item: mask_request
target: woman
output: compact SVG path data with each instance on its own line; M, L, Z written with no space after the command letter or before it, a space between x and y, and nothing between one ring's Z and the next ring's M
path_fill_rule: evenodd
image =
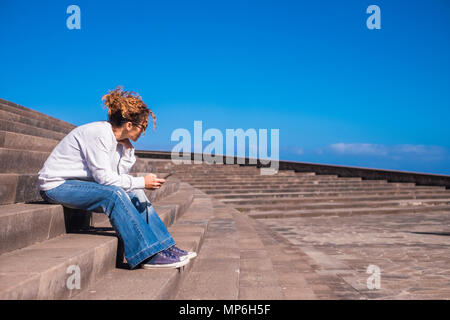
M141 134L145 132L148 122L149 112L152 117L154 130L156 126L156 117L136 93L125 91L120 86L101 98L108 110L108 121L98 121L75 128L55 147L39 173L39 186L43 199L51 203L58 203L67 207L92 211L99 209L106 213L113 227L123 241L126 260L132 269L138 266L148 269L157 268L178 268L188 263L190 258L196 257L196 252L187 252L176 247L173 239L144 193L144 189L158 189L166 180L157 178L155 174L149 174L144 177L134 177L128 174L135 161L134 149L129 139L136 142Z

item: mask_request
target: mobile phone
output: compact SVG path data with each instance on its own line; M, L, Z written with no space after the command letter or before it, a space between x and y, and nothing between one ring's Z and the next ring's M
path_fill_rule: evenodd
M174 172L170 172L169 174L164 177L164 179L166 179L172 175L174 174Z

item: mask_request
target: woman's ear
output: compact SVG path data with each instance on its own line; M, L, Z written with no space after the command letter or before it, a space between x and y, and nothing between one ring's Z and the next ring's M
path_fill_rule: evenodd
M132 131L131 130L133 126L134 125L130 122L126 122L125 127L126 125L126 130L128 131Z

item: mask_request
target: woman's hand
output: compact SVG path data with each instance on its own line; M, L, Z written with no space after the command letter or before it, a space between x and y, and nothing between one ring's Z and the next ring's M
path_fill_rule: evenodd
M160 179L154 174L149 174L145 176L145 188L148 189L159 189L161 186L166 180L164 179Z
M123 145L125 148L130 149L128 148L133 148L133 146L128 138L122 140L118 140L118 143Z

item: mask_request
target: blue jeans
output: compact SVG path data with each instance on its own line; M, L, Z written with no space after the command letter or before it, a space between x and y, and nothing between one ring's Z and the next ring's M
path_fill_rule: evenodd
M69 208L80 209L88 211L102 211L107 215L113 227L123 241L125 257L128 263L132 269L151 256L174 245L174 241L164 224L159 217L142 189L127 193L121 187L102 185L92 181L72 180L68 180L60 186L47 191L41 191L41 195L43 199L51 203L57 203Z

